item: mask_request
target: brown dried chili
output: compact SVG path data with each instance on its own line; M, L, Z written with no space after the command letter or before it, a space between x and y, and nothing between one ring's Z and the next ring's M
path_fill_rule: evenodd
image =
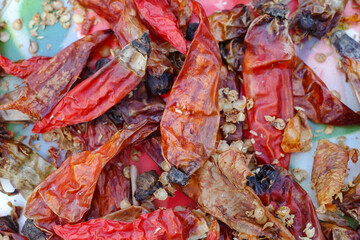
M306 116L311 120L317 123L329 124L331 125L340 126L360 124L360 116L345 105L335 96L331 92L326 86L324 82L315 74L311 68L304 63L301 59L297 58L292 78L293 86L294 106L304 109Z
M321 38L331 30L336 27L343 13L345 6L348 1L346 0L337 1L333 0L329 1L317 0L300 0L299 3L298 10L292 15L291 24L291 28L295 29L293 40L296 42L300 41L308 35L311 35L317 38Z
M78 78L88 60L89 56L96 47L112 35L111 31L107 30L98 32L93 35L89 35L73 43L53 57L48 61L37 68L34 72L24 79L26 86L21 87L22 93L18 99L11 101L0 106L0 110L11 109L16 109L39 120L46 116L53 108L65 95ZM18 89L14 91L20 91Z
M325 212L325 209L332 211L334 211L336 207L333 203L333 198L335 194L339 193L344 186L344 182L348 163L349 159L349 150L344 148L343 147L333 143L326 139L320 139L316 150L311 178L311 184L312 188L316 190L317 198L320 206Z
M170 5L170 8L173 12L177 18L180 29L185 33L191 18L192 11L189 5L189 0L171 0L169 1Z
M254 17L250 11L249 6L243 5L244 4L239 4L235 6L230 10L224 10L214 13L208 17L210 30L216 40L216 41L220 42L232 39L238 37L245 37L248 28Z
M208 23L205 12L201 5L195 1L191 1L191 6L194 13L199 17L200 21L193 40L189 48L185 62L170 93L161 122L162 147L164 156L169 162L188 175L190 175L198 169L210 156L215 148L216 138L220 117L218 103L218 93L221 61L219 49L217 43L209 30Z
M358 221L360 221L360 174L352 181L352 185L350 188L349 186L342 190L342 199L336 199L336 204L340 209L342 212Z
M102 171L108 162L129 145L135 144L144 139L158 129L158 124L145 120L137 124L130 125L120 130L109 139L105 144L93 151L85 151L70 157L54 172L41 183L32 194L28 200L25 210L25 216L34 221L35 225L47 233L48 238L54 233L52 227L57 224L77 223L83 220L90 207L98 179Z
M325 239L321 231L321 227L314 206L310 197L304 189L299 185L291 174L285 169L281 167L270 165L264 165L253 170L254 175L249 177L248 178L248 183L255 191L267 209L272 209L271 212L277 216L288 228L291 233L298 239L305 235L304 230L309 223L315 229L315 233L312 239L315 240L325 240Z
M66 94L50 113L40 121L35 124L32 132L41 133L46 132L56 128L83 122L88 122L100 116L120 101L132 90L138 85L145 74L147 59L150 50L148 34L144 34L142 38L135 40L130 44L123 48L119 55L118 55L93 75L79 84Z
M247 99L253 101L253 107L247 107L248 129L258 134L251 136L255 141L253 145L255 151L258 164L271 163L277 160L279 166L289 168L290 155L283 152L281 145L283 130L275 128L272 123L266 120L266 116L274 117L284 121L294 116L291 76L295 59L295 49L288 33L288 24L285 16L279 16L275 17L265 14L253 20L245 39L245 53L243 69L244 93ZM281 8L281 6L274 5L267 9L270 11L273 7ZM250 136L248 132L247 136Z
M307 116L303 110L297 110L295 117L291 118L287 124L283 135L283 139L281 145L283 151L287 153L309 151L311 148L311 144L312 134L311 129L308 122Z
M244 239L249 239L261 236L271 239L295 239L286 227L267 210L251 188L243 184L242 188L235 187L225 176L223 176L220 170L214 163L207 161L201 168L192 175L188 185L181 187L184 193L199 204L205 212L210 214L226 224L231 228L239 232Z
M36 56L26 60L22 60L14 62L13 62L9 59L5 57L0 55L0 66L6 73L17 77L24 78L28 77L30 75L34 72L38 70L42 65L46 63L51 59L50 57Z

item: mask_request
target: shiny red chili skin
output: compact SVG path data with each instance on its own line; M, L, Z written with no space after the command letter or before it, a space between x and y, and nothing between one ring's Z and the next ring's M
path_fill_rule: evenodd
M9 59L5 57L0 55L0 66L6 73L17 77L24 78L25 78L40 67L40 66L49 61L50 57L38 56L33 57L29 59L24 60L15 62L13 62Z

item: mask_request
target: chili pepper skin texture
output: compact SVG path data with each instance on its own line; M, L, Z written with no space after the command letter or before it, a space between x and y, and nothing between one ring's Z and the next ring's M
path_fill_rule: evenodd
M147 33L139 40L135 40L121 51L122 52L97 72L89 78L83 81L69 92L65 96L45 118L41 121L36 123L33 129L34 133L41 133L49 131L53 129L75 124L90 121L100 116L121 100L132 90L139 84L145 73L145 69L147 60L147 55L150 48Z
M194 13L199 17L200 22L192 42L189 48L185 63L174 84L167 102L161 123L162 148L165 158L172 164L180 170L189 175L196 171L210 156L214 152L220 117L218 102L218 94L221 62L220 53L217 43L210 31L207 18L204 10L199 3L191 0L191 5Z
M331 92L326 86L324 82L315 74L311 68L304 63L301 59L297 58L296 61L292 79L293 79L293 84L294 106L303 108L308 118L317 123L330 124L330 125L341 126L360 124L360 115L353 111L344 104L335 96Z
M249 29L245 39L245 53L243 70L244 88L245 97L254 101L254 106L247 110L247 115L249 130L255 131L258 134L250 136L255 140L254 149L257 152L256 157L258 164L271 163L276 159L279 161L278 165L289 168L290 155L283 152L280 145L282 140L283 130L278 130L265 120L265 116L274 116L285 121L293 117L294 113L293 107L292 84L291 79L295 56L294 46L288 33L288 24L286 18L275 18L267 14L264 14L253 21Z
M254 175L249 177L247 184L251 186L259 197L264 205L275 212L280 207L287 206L290 210L290 214L294 214L293 224L288 227L289 230L296 239L300 240L300 237L306 236L303 232L309 222L315 229L315 234L312 240L325 240L321 228L314 205L313 204L310 197L303 188L299 185L291 174L285 169L281 167L270 165L264 165L253 170Z
M184 54L186 54L186 41L181 31L179 30L176 17L175 16L170 9L170 6L166 0L134 0L135 4L141 15L156 31L158 34L166 40L179 51Z
M90 208L94 192L101 172L109 161L129 145L138 143L143 140L158 129L158 124L147 120L137 123L139 124L130 125L120 130L111 137L105 144L93 151L85 151L70 157L54 172L50 175L37 187L29 198L25 210L25 217L32 219L37 227L46 232L48 237L52 237L53 231L52 226L62 224L81 222Z
M99 44L112 35L111 30L106 30L104 31L100 31L92 35L89 35L73 43L53 57L48 61L37 68L34 72L24 79L26 86L22 86L22 95L16 100L4 104L0 106L0 110L13 109L18 110L38 120L40 120L48 114L70 89L77 79L85 66L92 51Z
M183 240L188 239L192 232L196 231L197 226L199 223L199 219L193 215L190 210L184 210L175 212L170 209L160 209L151 213L142 215L137 219L130 223L105 219L95 219L74 225L54 226L54 229L57 234L65 240L96 240L100 239L115 240L123 239L134 240L146 240L169 239Z
M6 73L17 77L24 78L25 78L35 71L44 64L48 62L51 58L50 57L36 56L29 59L24 60L15 62L13 62L9 59L5 57L0 55L0 66Z

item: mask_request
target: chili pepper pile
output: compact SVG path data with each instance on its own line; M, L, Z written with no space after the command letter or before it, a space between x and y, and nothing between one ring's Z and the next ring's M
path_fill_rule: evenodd
M15 139L0 121L0 177L9 179L16 190L10 193L5 191L0 184L0 191L8 195L20 193L27 201L24 211L27 221L20 233L17 222L19 208L14 207L14 215L0 218L0 238L6 236L10 239L233 239L302 239L309 240L338 239L360 239L359 226L360 175L352 182L344 184L349 159L356 164L359 152L346 146L342 140L337 144L321 139L316 148L311 178L303 169L289 169L291 153L311 150L312 134L309 122L345 126L360 125L360 116L343 103L296 53L297 44L303 44L312 36L320 39L329 37L342 58L344 69L356 95L359 91L357 78L360 74L360 44L353 42L345 33L336 31L347 1L336 4L330 1L299 1L293 14L287 0L256 0L208 15L202 4L194 0L76 0L74 4L90 17L89 12L107 21L108 29L90 32L52 57L37 56L16 62L0 55L0 75L9 74L23 79L23 84L15 89L0 96L0 111L17 110L27 115L34 134L27 145ZM57 143L57 147L50 147L48 161L34 151L32 141L40 136L47 141ZM316 190L317 201L315 205L308 194L297 182L310 177L312 188ZM105 46L111 48L109 56L101 56L100 51ZM346 214L347 219L356 223L349 226L343 218Z

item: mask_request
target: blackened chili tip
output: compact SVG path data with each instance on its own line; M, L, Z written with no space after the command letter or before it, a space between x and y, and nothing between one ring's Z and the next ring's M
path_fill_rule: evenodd
M338 52L342 57L347 57L355 60L359 62L360 62L360 43L356 41L345 33L344 31L337 31L331 36L331 40L334 46Z
M148 55L149 56L151 52L150 41L149 34L147 30L142 36L140 39L136 39L131 42L132 46L136 49L142 54L144 55Z
M259 167L258 167L252 171L253 175L247 177L247 185L251 187L256 193L256 194L261 195L265 193L272 185L276 179L278 175L278 173L276 169L273 165L264 165Z
M148 88L153 95L160 95L168 93L171 89L173 85L174 81L173 75L172 74L168 72L164 72L160 77L161 78L154 77L156 76L149 75L147 78L146 84Z
M95 65L95 71L97 71L107 64L109 61L110 63L110 59L106 58L101 58L98 60L97 61Z
M44 232L37 228L34 224L32 220L28 219L27 219L21 231L22 234L26 236L29 240L46 240L46 237Z
M116 125L118 126L119 125L123 123L124 121L122 114L118 106L119 105L115 105L115 106L109 109L105 114L109 116L110 120Z
M181 185L181 186L185 186L188 182L190 178L190 177L186 175L186 174L172 166L167 176L169 182Z
M135 199L138 201L143 201L149 198L153 195L156 190L162 187L162 184L158 181L159 177L155 170L150 170L152 171L145 172L138 176L136 182L137 188L134 194Z
M189 25L187 29L185 39L189 41L192 41L194 37L195 33L196 30L199 24L197 23L193 23L189 24Z

